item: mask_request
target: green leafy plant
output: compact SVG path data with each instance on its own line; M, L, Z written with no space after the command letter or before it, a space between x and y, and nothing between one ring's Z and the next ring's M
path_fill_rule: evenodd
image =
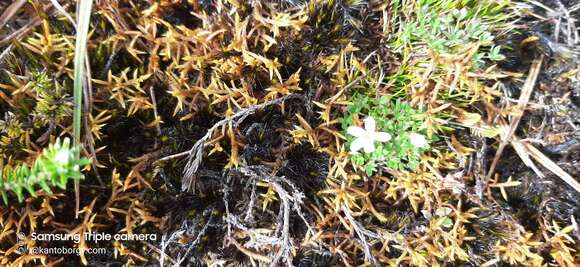
M351 148L351 160L357 165L363 167L365 171L368 175L372 175L376 171L378 167L383 167L395 170L415 170L419 164L421 154L427 150L429 146L423 132L426 130L422 128L421 111L414 108L398 99L392 99L391 97L383 96L377 99L362 95L356 95L352 97L352 102L341 121L342 129L347 132L347 146ZM357 151L352 151L353 145L357 137L353 136L350 128L357 125L364 117L373 119L376 125L373 130L380 130L381 132L370 133L376 135L379 141L374 142L372 151L366 150L361 152ZM381 135L387 135L391 137L381 139Z
M414 44L424 44L437 53L441 54L458 52L470 48L474 43L478 43L481 47L473 56L472 64L477 68L487 60L499 61L504 58L499 52L500 46L492 46L495 37L492 33L497 25L501 25L506 16L499 15L508 1L500 1L494 4L489 4L467 1L461 5L456 1L434 1L424 0L418 2L419 8L415 11L416 19L405 24L401 28L397 38L393 44L393 48L397 49L414 46Z
M52 193L51 187L57 187L65 190L68 179L76 179L81 177L81 167L85 166L90 163L90 160L85 158L79 159L74 158L79 148L71 148L69 139L65 138L62 142L58 140L47 148L43 150L32 166L22 165L14 168L6 167L1 171L0 184L0 193L5 204L8 204L8 192L13 192L17 197L19 202L23 201L25 189L31 196L36 197L36 191L39 186L45 192Z

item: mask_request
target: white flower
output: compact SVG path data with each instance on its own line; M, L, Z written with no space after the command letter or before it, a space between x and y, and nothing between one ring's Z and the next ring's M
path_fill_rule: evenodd
M415 133L410 133L409 138L410 136L410 141L412 144L414 146L419 148L420 147L424 147L428 142L425 137L424 135Z
M58 150L55 156L55 161L60 163L63 165L67 165L69 161L70 156L67 150L61 149L59 150Z
M373 117L370 116L364 119L364 129L360 127L352 126L347 128L347 133L357 138L350 145L350 152L356 152L362 148L364 148L365 153L371 153L375 150L374 141L383 142L388 142L391 138L391 134L384 132L375 132L376 123Z

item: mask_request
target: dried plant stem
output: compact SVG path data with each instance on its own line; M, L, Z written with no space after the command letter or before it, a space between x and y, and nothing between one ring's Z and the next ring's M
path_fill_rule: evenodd
M580 194L580 183L569 174L562 169L555 163L549 158L543 154L543 153L528 142L521 142L525 148L528 155L530 155L538 162L543 166L548 169L555 174L574 189Z
M151 244L145 241L141 241L141 242L156 252L160 255L160 266L163 266L163 261L166 257L173 265L173 266L177 266L176 262L170 257L162 250Z
M299 216L312 234L314 233L310 227L310 225L302 213L301 206L303 203L304 194L290 181L284 177L275 176L270 169L260 166L250 166L246 167L240 167L233 170L249 177L253 180L263 180L268 182L274 189L279 197L281 203L279 212L277 216L277 226L275 230L275 241L272 242L278 246L277 252L270 258L269 267L279 266L280 261L283 259L287 266L292 266L293 259L291 251L293 246L290 240L290 214L292 210ZM291 191L285 189L283 185L290 187ZM233 220L238 221L235 217Z
M213 125L202 138L197 141L189 151L166 157L159 160L160 161L164 161L181 156L188 155L188 162L184 171L184 177L182 183L182 190L187 191L191 189L194 181L194 176L198 169L203 157L203 148L205 144L211 137L215 130L231 122L238 124L244 121L249 116L260 110L272 105L280 104L287 100L297 98L301 98L302 96L296 94L293 94L262 103L239 111L230 117L222 120Z
M152 85L149 89L150 97L152 101L152 103L155 119L156 121L159 117L160 118L157 107L157 103L153 86ZM156 123L156 128L158 136L162 135L160 123Z
M12 18L18 11L27 1L28 0L19 0L15 1L4 11L0 17L0 29L2 29Z
M5 57L9 54L13 47L13 45L9 45L1 54L0 52L0 64L2 64L4 60Z
M271 262L270 258L253 251L246 248L240 244L232 238L230 238L229 241L230 242L241 252L250 258L256 260L267 263L269 263Z
M186 231L180 230L182 231L177 231L172 233L166 241L165 236L165 234L162 238L160 246L161 246L160 250L160 254L159 265L162 267L166 266L165 265L165 258L167 258L175 267L175 261L169 257L169 255L165 253L165 252L170 244L177 241L176 240Z
M364 229L362 225L355 220L351 213L349 208L342 204L342 210L346 216L351 226L358 237L366 258L370 262L372 266L379 266L379 265L375 258L372 254L371 248L369 244L366 239L366 236L373 237L377 237L376 235L368 230Z
M484 188L486 187L489 180L493 174L503 151L505 147L509 142L514 134L525 111L527 105L536 83L541 67L543 60L543 55L538 59L534 60L530 68L529 74L524 84L518 103L517 109L518 113L511 118L509 128L507 133L501 135L501 141L492 163L484 181Z
M0 47L1 47L14 40L18 40L25 36L28 32L34 29L34 28L42 23L42 20L38 17L34 17L27 23L20 28L2 39L0 39ZM5 17L6 13L2 13L4 14L0 15L0 20L4 19L9 17ZM64 9L68 8L69 4L68 3L63 6L60 6ZM46 7L45 11L48 11L51 7L53 5ZM57 10L58 11L53 11L49 14L54 15L55 15L55 13L59 11Z
M198 231L197 235L195 240L190 243L186 251L177 261L177 262L175 266L182 266L183 261L186 260L188 256L192 249L198 245L202 238L206 233L209 226L213 223L214 213L212 213L212 208L205 210L204 215L205 215L209 214L209 218L206 223L201 230Z
M0 47L5 45L10 42L16 39L17 40L21 38L31 30L35 27L41 24L41 19L37 17L36 17L30 21L19 29L10 34L4 38L0 40Z

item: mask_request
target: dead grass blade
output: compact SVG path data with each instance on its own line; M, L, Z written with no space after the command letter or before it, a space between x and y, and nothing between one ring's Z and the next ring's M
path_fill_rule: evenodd
M30 19L30 21L17 30L4 37L3 39L0 39L0 47L4 46L14 40L19 40L22 38L37 26L41 24L42 22L41 18L38 17L38 16L34 16L36 17ZM67 3L63 6L61 6L63 10L65 10L71 5ZM45 11L49 11L50 8L52 8L52 5L45 7ZM51 11L50 15L55 15L55 13L59 10L55 11ZM0 20L3 20L5 14L3 13L1 18L0 16Z
M0 29L2 29L13 17L27 1L28 0L18 0L14 2L1 14L0 19Z
M580 193L580 183L565 171L561 168L549 158L531 144L527 142L521 142L525 148L527 153L535 159L539 163L543 166L548 169L555 174L579 193Z
M4 38L0 40L0 47L4 46L5 45L13 40L17 40L21 38L25 35L31 30L35 27L41 24L41 19L37 17L36 17L19 29L10 34Z
M492 175L500 158L503 151L515 132L524 113L524 112L534 88L538 77L543 60L543 55L538 59L534 60L530 68L529 74L523 86L516 110L517 110L517 114L513 115L511 118L508 130L506 131L502 131L500 144L496 153L494 159L486 176L485 181L485 186L487 186L487 183Z
M59 0L51 0L52 5L64 16L65 16L70 23L76 28L77 27L76 23L72 17L68 13L65 9L58 1Z
M530 167L538 176L542 178L546 176L540 171L532 160L531 160L529 151L528 150L522 142L516 137L513 137L510 143L518 155L522 160L526 166Z

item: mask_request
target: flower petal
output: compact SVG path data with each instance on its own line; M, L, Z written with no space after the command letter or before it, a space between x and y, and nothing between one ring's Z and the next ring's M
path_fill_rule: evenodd
M351 126L347 128L347 133L353 136L357 137L361 137L365 135L366 133L367 132L363 129L359 127L353 126Z
M410 142L416 147L422 147L426 145L428 143L424 135L415 133L411 133L409 136L410 138Z
M383 132L375 132L371 134L374 141L385 142L389 142L387 141L391 140L391 136L389 133Z
M368 116L368 117L364 119L365 129L368 132L374 132L376 128L376 123L373 117L372 116Z
M367 139L365 143L364 144L364 149L365 153L371 153L375 151L374 141L373 143L372 139Z
M356 152L365 146L367 139L363 138L357 138L351 143L350 148L349 148L351 152Z

